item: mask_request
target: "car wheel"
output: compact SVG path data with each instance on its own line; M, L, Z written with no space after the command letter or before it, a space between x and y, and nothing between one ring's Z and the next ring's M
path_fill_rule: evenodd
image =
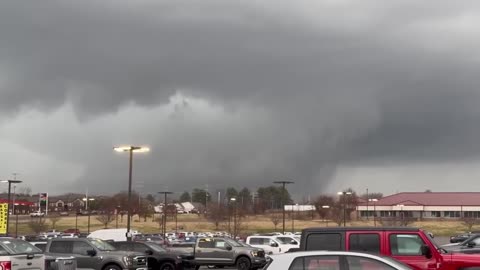
M119 266L112 264L106 266L102 269L105 270L122 270Z
M250 259L246 257L241 257L237 259L237 269L240 270L250 270L251 264Z
M174 264L170 262L164 262L166 263L162 263L160 266L159 270L175 270L176 268Z

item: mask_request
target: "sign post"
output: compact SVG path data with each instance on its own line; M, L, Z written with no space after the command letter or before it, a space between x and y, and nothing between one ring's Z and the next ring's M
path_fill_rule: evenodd
M1 203L0 206L0 234L3 235L7 235L7 227L8 209L8 203Z

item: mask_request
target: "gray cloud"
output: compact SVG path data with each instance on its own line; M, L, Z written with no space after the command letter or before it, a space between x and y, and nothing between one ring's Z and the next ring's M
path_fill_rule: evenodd
M479 5L474 2L461 4L452 1L443 3L408 1L400 3L335 1L283 3L268 1L256 4L239 1L120 1L109 3L94 1L71 2L51 0L28 4L17 1L5 1L0 4L0 109L4 113L2 130L24 130L30 134L2 135L0 139L21 145L33 151L84 168L75 187L98 184L98 191L108 190L113 182L124 177L121 160L108 151L111 145L127 141L148 143L156 150L138 162L139 178L144 179L146 188L163 188L181 189L206 183L219 186L252 184L259 185L283 177L297 180L302 184L293 188L298 192L324 187L336 172L338 164L358 165L387 162L442 162L477 158L480 149L476 147L479 92L477 30ZM180 91L192 104L169 100ZM63 146L52 149L51 145Z

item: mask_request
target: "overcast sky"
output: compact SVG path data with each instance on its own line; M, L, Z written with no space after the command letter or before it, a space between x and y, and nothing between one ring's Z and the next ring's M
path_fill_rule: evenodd
M208 187L211 191L229 186L257 188L278 180L292 180L297 183L289 187L298 197L336 191L349 187L388 194L399 191L471 191L480 179L480 3L476 1L311 1L139 0L91 1L58 0L30 1L0 0L0 171L0 178L11 178L14 171L35 192L61 193L66 191L100 193L112 193L127 189L128 155L112 152L112 146L124 144L149 145L151 153L134 155L134 187L145 194L164 190L179 191Z

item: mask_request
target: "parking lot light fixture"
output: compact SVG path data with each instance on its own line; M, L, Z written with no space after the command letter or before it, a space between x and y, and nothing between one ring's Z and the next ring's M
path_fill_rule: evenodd
M285 197L287 192L286 191L286 185L288 184L292 184L295 182L289 181L275 181L272 183L277 184L281 184L283 189L282 188L282 193L283 193L281 198L282 200L282 222L283 226L282 227L283 229L282 234L285 234Z
M346 227L346 203L347 205L346 199L344 199L343 206L343 219L344 227ZM353 193L349 191L344 191L336 193L341 196L345 196L352 195Z
M127 231L126 235L127 237L127 241L132 241L131 226L131 219L132 211L131 207L132 203L131 201L132 191L132 182L133 160L133 153L143 153L148 152L151 150L147 147L139 146L121 146L119 147L114 147L113 149L118 152L129 152L129 167L128 188L128 192L127 205L128 203L127 212Z
M0 180L1 183L8 183L8 205L6 225L6 236L10 235L9 234L9 225L10 217L11 201L11 185L14 184L22 183L22 181L18 180Z

